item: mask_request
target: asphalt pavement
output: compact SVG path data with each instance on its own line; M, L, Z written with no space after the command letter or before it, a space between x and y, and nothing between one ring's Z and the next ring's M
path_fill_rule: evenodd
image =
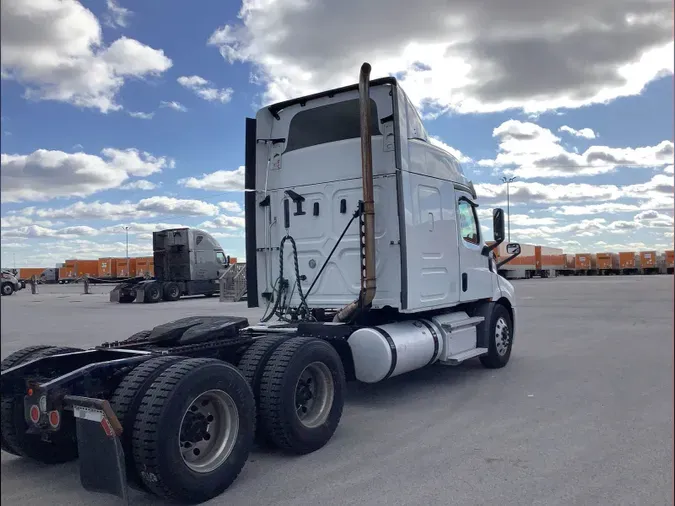
M536 279L515 282L518 298L519 321L512 357L506 368L494 371L485 369L475 360L457 367L434 366L372 385L350 384L344 415L335 436L325 448L301 458L256 450L231 488L207 504L235 506L402 505L555 505L673 506L673 275L624 277ZM190 315L242 315L256 323L263 311L201 297L172 303L123 305L108 303L107 288L94 287L94 294L83 295L81 285L42 287L36 296L28 290L1 299L0 331L3 357L21 347L36 344L93 345L103 341L126 338L134 332ZM46 468L2 453L1 462L1 504L100 505L115 504L114 498L86 492L80 488L77 463ZM163 504L157 498L132 491L132 505Z

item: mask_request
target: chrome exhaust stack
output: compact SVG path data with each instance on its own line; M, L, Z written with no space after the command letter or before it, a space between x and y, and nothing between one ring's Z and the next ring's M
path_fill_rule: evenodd
M366 62L361 66L359 80L360 131L361 147L363 198L362 216L363 230L361 231L363 239L361 246L361 285L359 299L342 308L335 316L333 321L344 322L353 319L359 311L368 308L374 299L376 291L375 250L375 224L374 191L372 157L372 142L370 92L370 81L371 65Z

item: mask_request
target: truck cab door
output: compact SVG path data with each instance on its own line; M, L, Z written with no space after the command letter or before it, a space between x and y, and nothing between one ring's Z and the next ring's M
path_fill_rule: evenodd
M493 284L495 276L489 267L489 258L482 254L484 243L481 232L475 204L468 193L457 190L457 223L459 248L460 302L467 302L491 297L493 293Z

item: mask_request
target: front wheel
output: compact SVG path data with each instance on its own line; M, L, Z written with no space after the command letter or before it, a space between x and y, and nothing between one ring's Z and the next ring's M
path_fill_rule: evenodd
M1 292L3 296L8 296L13 294L14 292L14 288L11 283L3 283L1 288Z
M488 353L479 357L481 364L487 368L499 368L503 367L508 363L511 353L513 341L513 329L511 316L507 308L500 304L496 304L491 316L489 334Z
M320 449L330 440L336 430L343 412L345 383L345 373L340 357L334 348L327 342L316 338L306 337L298 337L287 340L277 347L265 365L261 380L259 393L260 401L259 410L261 429L270 441L280 448L296 454L306 454Z

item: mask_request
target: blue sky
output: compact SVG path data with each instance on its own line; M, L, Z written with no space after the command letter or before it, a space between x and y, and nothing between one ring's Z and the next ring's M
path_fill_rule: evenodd
M130 255L150 253L150 232L166 225L202 226L215 234L228 254L244 258L242 174L245 118L263 103L353 82L362 61L371 61L375 75L402 75L402 86L422 110L429 133L461 158L466 173L476 182L485 218L491 206L505 203L502 175L518 175L512 194L512 239L525 243L549 244L570 252L673 248L673 80L672 3L615 1L593 0L580 12L545 0L539 13L528 12L527 0L513 0L508 11L496 0L477 6L468 1L427 0L415 3L373 1L369 12L382 17L376 22L355 21L357 1L300 3L294 0L202 1L199 5L171 0L159 2L44 0L39 6L8 0L2 2L2 206L2 266L48 266L73 257L88 258L124 254L124 226L130 226ZM578 22L579 18L609 23L609 31ZM495 29L492 36L479 28L488 21Z

